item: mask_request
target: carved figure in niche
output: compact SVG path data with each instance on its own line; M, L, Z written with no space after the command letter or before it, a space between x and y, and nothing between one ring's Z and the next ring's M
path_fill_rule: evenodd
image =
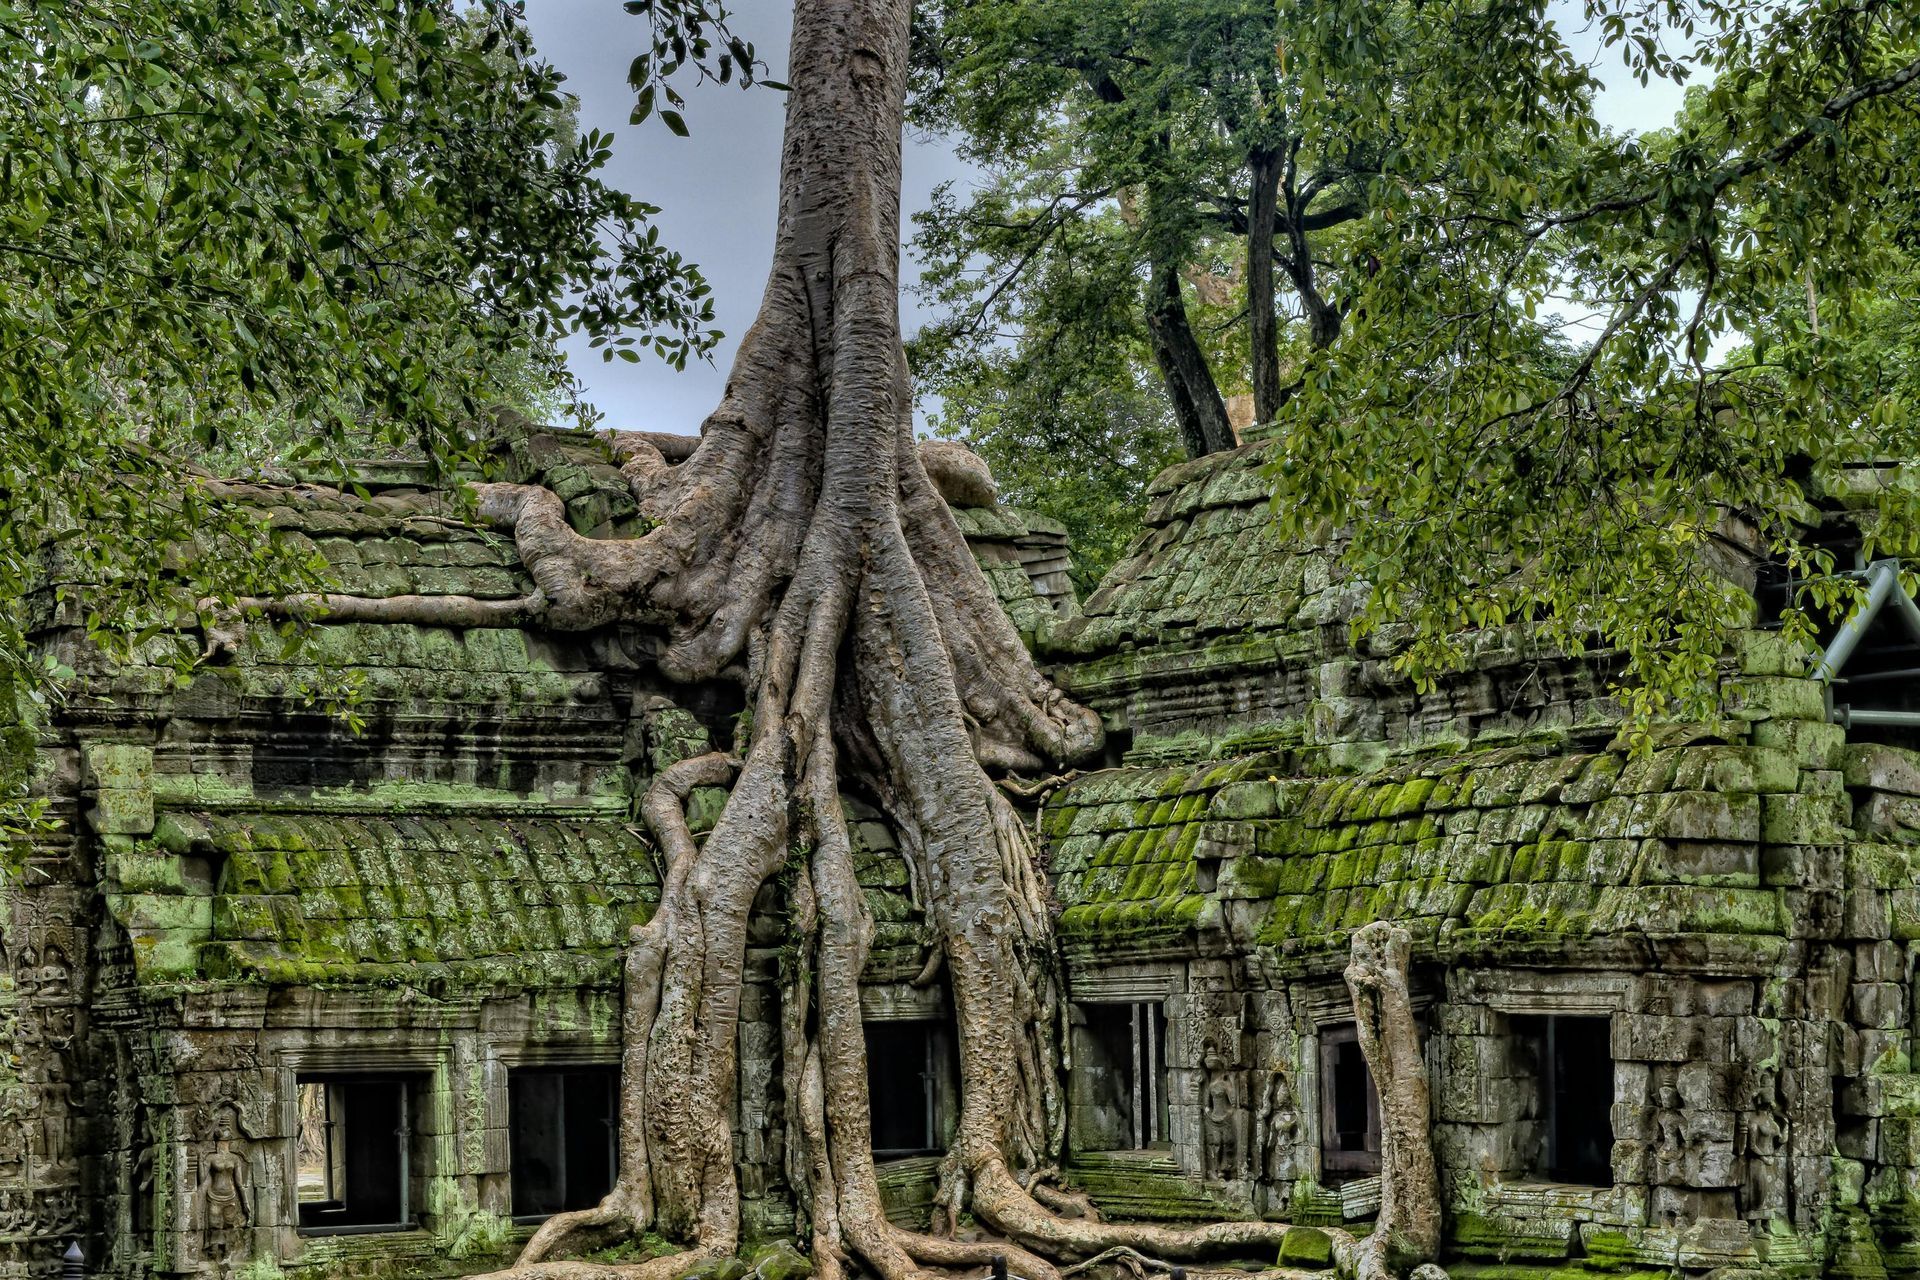
M1744 1216L1749 1219L1767 1220L1781 1215L1786 1211L1785 1164L1782 1153L1786 1138L1786 1121L1771 1108L1758 1111L1745 1119L1742 1146L1747 1157L1746 1179L1744 1185Z
M1262 1116L1265 1128L1261 1155L1265 1180L1278 1183L1290 1180L1295 1176L1294 1160L1300 1136L1300 1123L1291 1082L1285 1072L1274 1071L1267 1074L1262 1102Z
M49 942L42 953L40 965L35 975L36 983L41 996L63 995L69 992L71 970L65 953L57 944Z
M236 1151L236 1110L229 1104L217 1111L211 1147L200 1157L195 1209L201 1236L201 1259L215 1265L223 1276L232 1274L235 1254L241 1251L251 1219L252 1205L249 1193L250 1171L244 1151Z
M59 1057L48 1057L45 1066L45 1079L38 1087L40 1096L36 1111L38 1122L38 1139L31 1163L33 1180L43 1185L69 1183L77 1179L77 1165L67 1143L67 1123L71 1110L72 1087L65 1079Z
M1206 1075L1202 1091L1202 1120L1205 1139L1205 1158L1208 1177L1230 1179L1241 1175L1240 1109L1235 1098L1234 1083L1225 1058L1217 1054L1209 1054L1204 1061Z
M1654 1181L1663 1184L1680 1184L1684 1182L1684 1165L1686 1142L1679 1091L1672 1083L1661 1085L1658 1094L1658 1110L1656 1114L1656 1140L1654 1150Z

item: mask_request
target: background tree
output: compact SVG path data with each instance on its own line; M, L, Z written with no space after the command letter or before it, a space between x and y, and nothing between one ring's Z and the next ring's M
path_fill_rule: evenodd
M1060 250L1011 283L1021 293L1018 328L991 341L956 341L941 325L923 331L908 345L917 383L939 434L962 438L988 462L1004 500L1061 521L1073 545L1075 585L1084 593L1113 565L1140 526L1147 485L1160 471L1184 455L1152 361L1129 262L1117 237L1092 217L1059 230Z
M1272 423L1302 386L1310 354L1337 343L1376 263L1356 244L1355 230L1389 188L1442 190L1462 214L1501 208L1502 189L1549 168L1577 168L1599 132L1590 110L1595 81L1530 5L1337 4L1276 0L938 0L922 6L916 40L915 119L951 134L987 179L961 199L948 187L923 217L915 245L927 268L921 288L947 315L915 341L916 368L926 387L963 412L944 421L998 461L1013 453L994 439L995 419L966 411L974 377L1012 365L1041 385L1090 387L1103 370L1119 396L1138 381L1124 363L1086 354L1121 337L1152 358L1179 440L1190 457L1234 446L1228 398L1248 395L1252 422ZM1473 120L1474 145L1436 147L1425 117ZM1439 235L1427 247L1461 272L1485 268ZM1060 516L1077 508L1075 493L1034 492L1031 504ZM1138 492L1124 465L1106 464L1101 484L1114 494ZM1124 519L1100 540L1121 542L1138 526ZM1068 432L1071 418L1058 410L1037 417Z
M1272 422L1297 386L1297 361L1284 358L1288 338L1306 352L1333 344L1373 263L1352 251L1339 229L1360 220L1386 185L1447 189L1457 202L1484 196L1485 179L1459 181L1476 170L1532 172L1573 163L1592 134L1591 97L1598 84L1530 5L1324 4L1290 0L1105 0L1067 5L1048 0L939 0L922 8L915 116L925 124L950 129L993 180L963 205L946 199L926 218L920 243L938 287L975 305L953 325L958 336L989 318L1015 277L1042 264L1071 225L1117 205L1124 216L1105 220L1137 267L1136 294L1186 447L1193 457L1234 444L1220 403L1223 387L1190 320L1187 281L1224 244L1232 245L1243 296L1240 335L1256 422ZM1432 149L1420 121L1472 112L1479 145L1466 154Z

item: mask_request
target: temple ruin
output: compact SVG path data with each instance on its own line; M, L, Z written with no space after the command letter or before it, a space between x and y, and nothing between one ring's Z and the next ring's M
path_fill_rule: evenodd
M1294 546L1274 532L1259 443L1173 468L1156 483L1146 534L1090 600L1073 599L1060 529L997 505L955 512L1005 606L1065 690L1104 716L1110 759L1025 798L1051 864L1070 1002L1067 1173L1109 1216L1169 1220L1259 1216L1362 1228L1378 1203L1379 1119L1341 974L1352 930L1380 918L1412 929L1452 1274L1920 1275L1920 1078L1912 1070L1920 869L1920 741L1910 726L1913 651L1897 576L1828 667L1763 624L1776 580L1730 529L1724 569L1757 595L1756 623L1724 657L1725 719L1663 728L1639 754L1623 738L1606 654L1566 660L1490 633L1468 669L1421 691L1393 669L1393 628L1356 645L1348 625L1364 589L1342 576L1333 546ZM738 690L664 682L649 631L315 623L291 645L264 626L186 679L164 660L108 667L84 651L55 567L30 608L40 642L81 673L75 697L35 733L40 786L62 820L0 893L0 1277L51 1277L74 1240L97 1277L450 1277L500 1266L546 1215L596 1203L613 1177L622 943L654 901L659 867L634 802L661 768L734 740ZM862 797L845 797L877 937L864 988L876 1153L892 1213L923 1224L957 1089L947 997L929 965L913 865ZM358 594L516 598L529 589L511 541L451 519L417 466L383 462L345 486L293 479L230 486ZM767 886L741 1033L737 1164L751 1236L775 1242L792 1229L778 1055L779 885ZM506 465L564 498L575 529L599 537L631 533L635 504L601 439L555 431L516 442ZM1844 545L1850 504L1883 478L1871 469L1827 478L1833 540ZM360 681L357 733L314 697L321 665ZM1329 1266L1308 1231L1288 1238L1289 1265Z

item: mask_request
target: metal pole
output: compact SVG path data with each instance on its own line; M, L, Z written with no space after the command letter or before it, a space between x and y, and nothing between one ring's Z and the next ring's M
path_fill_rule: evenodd
M1857 647L1875 617L1887 601L1899 588L1897 566L1894 561L1877 561L1867 573L1868 591L1865 603L1849 614L1813 673L1814 678L1829 682L1838 674Z
M1920 711L1890 710L1855 708L1841 704L1834 709L1832 720L1844 728L1853 726L1872 727L1920 728Z

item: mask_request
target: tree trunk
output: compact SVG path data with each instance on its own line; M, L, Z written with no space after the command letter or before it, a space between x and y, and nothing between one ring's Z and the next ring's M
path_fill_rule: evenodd
M1277 149L1255 148L1247 158L1251 186L1248 216L1247 280L1252 378L1256 421L1263 424L1275 421L1284 403L1279 354L1275 280L1275 228L1284 155Z
M1151 347L1162 374L1182 439L1190 458L1235 448L1237 442L1211 370L1193 333L1181 289L1178 263L1170 260L1155 261L1147 288L1147 323Z
M1431 1144L1431 1104L1418 1024L1412 1008L1409 986L1410 937L1402 927L1378 920L1355 933L1346 978L1354 1005L1359 1040L1379 1097L1382 1129L1382 1205L1373 1235L1367 1239L1368 1259L1355 1270L1364 1278L1431 1261L1439 1249L1442 1226L1437 1174Z
M669 1280L740 1245L740 1200L732 1138L749 911L762 884L791 861L797 865L785 921L794 960L782 978L783 1099L795 1196L822 1280L856 1263L884 1280L909 1280L926 1267L978 1267L1000 1253L1028 1280L1059 1280L1051 1259L1086 1258L1119 1245L1172 1259L1271 1250L1290 1228L1262 1222L1179 1229L1060 1218L1021 1179L1059 1160L1066 1125L1060 1071L1060 967L1042 866L1023 823L986 770L1035 769L1098 751L1099 721L1055 691L1033 663L920 462L913 435L897 309L900 146L911 0L797 0L775 259L760 315L745 337L724 397L690 456L673 463L646 437L622 439L623 467L652 529L634 541L592 541L573 532L554 493L531 485L477 485L480 516L510 530L537 591L512 609L551 627L583 629L641 619L667 633L660 669L674 680L743 676L753 719L738 760L706 755L662 771L642 805L667 867L656 914L631 940L626 967L617 1187L598 1208L551 1218L505 1276L562 1280ZM880 801L917 873L954 1000L961 1062L959 1132L942 1166L938 1200L949 1228L965 1210L1012 1243L966 1242L898 1229L885 1220L874 1170L858 990L873 926L856 882L840 796L848 784ZM646 1229L679 1241L684 1251L632 1265L566 1261L556 1255ZM696 841L684 816L692 790L733 782L713 832ZM425 603L331 600L343 617L396 619ZM1211 405L1206 448L1232 443L1203 359L1194 377ZM1172 276L1172 315L1197 359ZM1359 1243L1337 1235L1344 1257L1361 1258Z
M1284 167L1281 195L1290 250L1283 261L1309 321L1309 343L1314 350L1322 350L1332 345L1342 328L1343 318L1338 306L1326 298L1319 288L1308 233L1307 205L1311 199L1311 192L1303 199L1295 181L1294 162L1290 155Z

